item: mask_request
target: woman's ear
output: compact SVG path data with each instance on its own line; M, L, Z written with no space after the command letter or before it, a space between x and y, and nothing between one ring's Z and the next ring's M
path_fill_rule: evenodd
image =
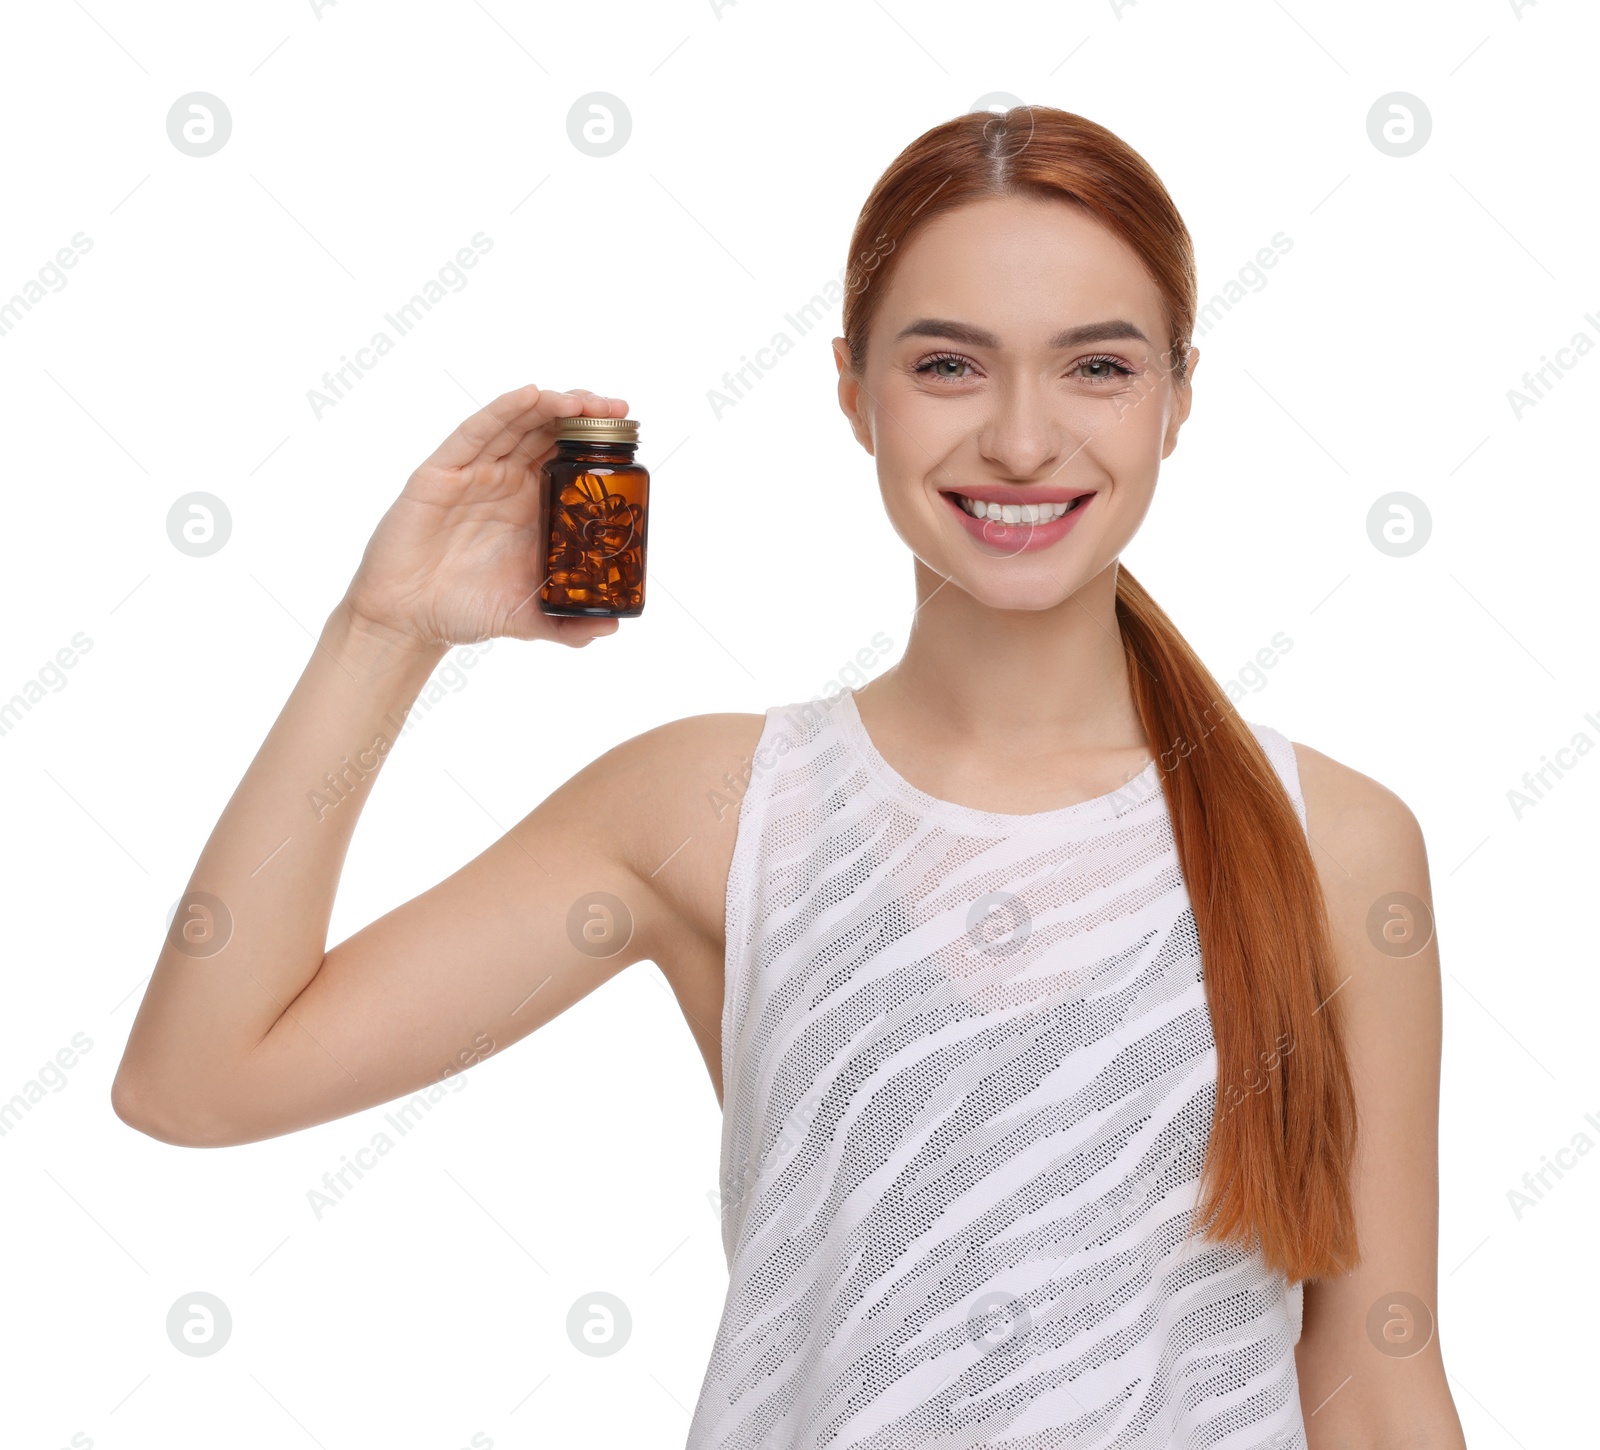
M1175 382L1172 404L1163 441L1162 458L1168 457L1175 448L1180 428L1189 415L1192 404L1192 381L1200 356L1199 349L1192 346L1188 350L1185 373L1181 382Z
M855 437L869 455L873 454L871 431L862 409L864 394L860 382L851 365L848 346L845 337L836 337L831 342L839 375L838 396L841 409L849 420Z

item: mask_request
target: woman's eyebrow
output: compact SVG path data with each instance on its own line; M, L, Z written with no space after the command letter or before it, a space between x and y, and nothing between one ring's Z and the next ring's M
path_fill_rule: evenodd
M1054 349L1066 348L1088 343L1124 340L1137 340L1148 344L1149 340L1142 331L1130 322L1121 319L1088 324L1065 330L1052 338L1049 345Z
M1140 329L1126 320L1117 319L1081 325L1061 331L1048 341L1048 348L1059 350L1089 343L1121 340L1137 340L1148 344L1148 339ZM937 337L981 347L1000 348L1000 340L988 331L971 325L945 319L921 318L910 323L897 334L895 341L914 335Z

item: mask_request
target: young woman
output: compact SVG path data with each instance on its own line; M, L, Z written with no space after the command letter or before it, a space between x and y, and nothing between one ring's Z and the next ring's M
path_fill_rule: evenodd
M671 982L724 1107L721 1192L730 1289L690 1432L692 1447L995 1446L1462 1447L1435 1324L1440 987L1423 838L1407 806L1378 783L1239 715L1171 623L1120 564L1192 404L1195 279L1189 236L1167 192L1143 160L1104 128L1058 110L1022 107L945 122L912 143L877 183L857 223L837 357L840 401L913 560L919 601L904 660L861 690L768 710L680 719L625 742L577 773L477 860L330 950L325 941L339 870L364 796L309 820L306 787L357 750L377 759L448 646L502 635L584 646L617 622L546 618L532 606L539 471L560 417L624 415L622 399L525 386L470 417L413 475L379 526L295 689L204 848L131 1034L112 1097L124 1121L169 1143L222 1146L280 1135L418 1091L475 1041L509 1046L634 961L653 960ZM731 771L749 782L736 811L708 805L707 785ZM199 959L182 926L217 931Z

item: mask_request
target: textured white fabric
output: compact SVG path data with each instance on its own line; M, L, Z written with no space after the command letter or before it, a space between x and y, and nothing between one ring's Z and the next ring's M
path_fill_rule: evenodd
M1107 1446L1306 1447L1293 1353L1300 1297L1253 1252L1204 1244L1188 1233L1215 1097L1216 1059L1193 918L1155 761L1115 793L1031 816L987 813L935 798L908 784L875 750L848 692L835 699L769 709L740 816L728 886L720 1197L730 1288L688 1437L688 1450ZM1292 746L1277 730L1251 725L1267 751L1305 822Z

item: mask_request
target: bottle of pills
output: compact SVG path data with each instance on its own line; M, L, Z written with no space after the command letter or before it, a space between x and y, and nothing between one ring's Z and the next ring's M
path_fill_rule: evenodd
M634 460L638 437L637 420L575 416L557 422L555 454L543 465L546 482L542 526L545 560L539 599L542 612L554 616L633 617L643 610L649 473Z

